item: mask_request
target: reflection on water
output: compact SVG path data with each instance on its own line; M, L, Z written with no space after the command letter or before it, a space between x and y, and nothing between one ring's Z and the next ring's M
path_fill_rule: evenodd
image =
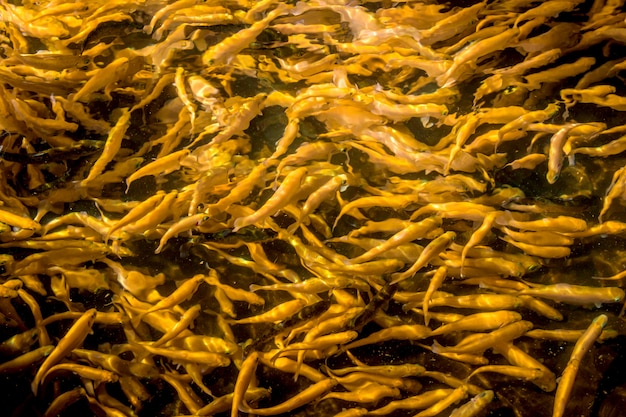
M618 416L624 402L623 352L624 186L623 89L624 11L612 1L483 2L463 5L432 2L261 1L143 1L133 4L122 2L1 2L0 108L2 115L0 206L1 287L0 296L0 383L11 415L295 415Z

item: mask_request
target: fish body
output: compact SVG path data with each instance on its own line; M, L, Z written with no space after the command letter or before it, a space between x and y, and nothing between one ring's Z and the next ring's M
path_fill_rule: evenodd
M431 336L435 336L460 331L483 331L498 328L511 323L522 319L522 317L519 313L505 310L490 312L478 313L463 317L459 320L443 325L432 331Z
M494 396L494 392L491 390L487 390L478 394L465 404L455 409L451 412L450 417L472 417L478 415L481 411L485 409L489 403L493 400Z
M448 352L455 353L481 353L497 344L516 339L524 334L534 326L530 321L518 321L486 334L474 334L467 337L456 345L451 347L444 347L435 342L432 351L436 353L440 352L444 353Z
M555 397L552 417L559 417L563 416L567 404L569 400L570 395L573 388L578 369L582 359L593 343L597 340L608 321L608 317L603 314L596 317L584 333L578 340L575 345L567 365L561 376L555 395Z
M615 287L593 287L576 285L564 283L534 287L520 291L518 295L528 295L550 299L554 301L580 305L589 304L616 303L623 300L625 293L621 288Z
M77 320L72 326L39 368L31 384L31 388L36 396L40 383L51 368L58 363L74 349L82 345L85 338L92 330L92 326L95 320L97 309L92 309L85 312L82 317Z
M242 228L256 223L260 223L268 217L274 214L289 203L299 188L308 171L306 167L300 167L289 173L275 192L264 205L251 215L243 217L237 218L234 222L233 232L236 232Z

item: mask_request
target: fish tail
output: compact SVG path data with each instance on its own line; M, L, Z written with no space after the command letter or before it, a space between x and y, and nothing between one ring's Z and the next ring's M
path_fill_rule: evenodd
M137 328L141 323L146 313L144 312L135 317L131 319L131 325L134 327L132 328Z
M290 234L291 234L295 233L302 223L302 219L300 217L298 220L287 228L287 232Z
M234 226L232 232L235 233L242 228L246 226L245 221L244 223L244 218L238 218L234 221L233 226Z
M432 352L437 354L442 353L445 348L441 345L435 340L433 343L432 347L431 345L431 350Z
M31 384L31 388L34 395L36 397L38 392L38 388L40 383L40 379L39 374L38 372Z

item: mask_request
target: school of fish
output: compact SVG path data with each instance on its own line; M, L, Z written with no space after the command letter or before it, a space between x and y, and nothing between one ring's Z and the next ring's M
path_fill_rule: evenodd
M6 415L193 416L295 415L348 416L606 416L612 404L596 397L600 377L586 381L579 375L601 374L624 347L624 279L626 275L626 127L622 113L626 108L626 8L617 0L503 0L464 2L365 0L148 0L126 1L0 0L0 382Z

